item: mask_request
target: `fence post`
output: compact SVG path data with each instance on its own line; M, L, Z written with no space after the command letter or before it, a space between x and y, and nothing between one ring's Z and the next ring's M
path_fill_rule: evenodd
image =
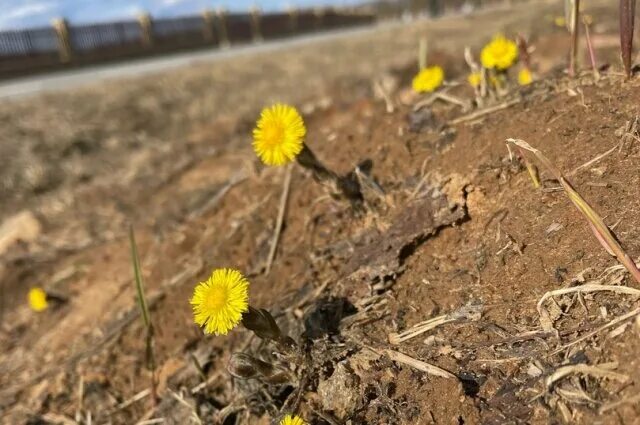
M223 8L219 8L216 13L215 26L217 33L218 39L220 43L220 46L226 48L230 46L230 41L228 36L227 25L227 11Z
M214 41L214 16L213 12L209 9L205 9L202 13L203 25L203 37L206 42L210 43Z
M253 42L261 42L263 39L261 32L261 27L260 23L261 15L260 9L256 6L252 6L250 10L251 23L251 27Z
M137 18L141 31L142 39L142 44L145 48L149 48L153 46L153 36L152 21L151 17L149 13L144 12L138 15Z
M291 33L297 33L298 27L298 12L297 8L293 6L289 6L287 10L289 17L289 21L290 29Z
M323 27L324 22L325 9L321 8L317 8L315 9L314 10L314 14L316 19L315 26L316 24L316 29L321 30Z
M52 25L55 31L58 43L59 58L62 63L66 63L70 62L72 55L72 49L69 36L69 29L68 22L63 18L57 18L52 21Z

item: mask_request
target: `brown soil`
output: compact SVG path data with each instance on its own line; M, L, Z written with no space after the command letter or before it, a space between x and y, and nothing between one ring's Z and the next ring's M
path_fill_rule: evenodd
M423 23L294 51L284 51L225 61L215 71L204 65L144 81L114 82L62 95L23 100L1 107L1 149L14 160L4 170L0 212L6 218L28 208L43 225L39 238L15 245L0 258L4 302L0 338L0 407L4 423L90 423L130 424L161 417L168 423L234 423L266 424L285 411L296 411L313 424L635 423L640 413L636 395L640 381L640 321L632 319L555 354L556 350L639 306L637 297L609 292L560 296L543 304L556 329L548 330L535 305L546 292L587 282L632 287L638 286L601 247L586 223L546 170L539 169L544 188L535 190L521 160L510 158L504 139L522 138L541 150L569 176L577 190L596 208L633 258L640 257L639 134L625 131L638 118L639 80L623 81L616 64L596 83L588 72L572 81L558 73L568 42L565 33L551 27L554 10L537 4L535 14L504 11L439 21L427 30L438 41L430 61L447 64L447 75L462 80L462 48L467 42L477 46L495 31L523 31L537 48L534 61L546 78L492 102L511 106L478 118L447 125L470 112L448 103L435 103L432 118L411 112L417 99L405 90ZM234 379L225 370L231 353L242 351L283 365L269 346L237 328L226 337L205 337L193 323L188 300L194 285L217 267L236 267L251 279L251 304L272 311L280 326L299 343L311 359L289 384L276 386ZM367 213L355 213L348 204L333 199L301 167L293 167L285 221L272 269L264 273L287 169L263 168L251 153L248 136L258 108L276 98L302 105L308 127L308 144L330 168L344 175L364 160L372 161L368 178L385 191L365 190ZM156 403L149 393L151 374L145 366L144 330L136 306L126 223L134 222L153 321L158 384ZM37 315L23 304L27 289L38 284L67 300ZM427 319L456 312L462 317L396 345L388 337ZM602 8L596 33L601 58L615 57L609 45L615 13ZM597 366L616 375L572 374L547 387L546 382L559 368L571 365ZM397 352L451 372L455 377L438 377L398 360ZM393 113L374 94L372 78L393 83ZM470 100L473 92L460 85L449 92ZM615 146L621 146L588 166L577 168ZM420 132L410 131L410 122L424 124Z

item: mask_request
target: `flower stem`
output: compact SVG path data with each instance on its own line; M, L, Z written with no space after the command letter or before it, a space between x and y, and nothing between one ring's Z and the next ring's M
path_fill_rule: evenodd
M597 81L600 77L596 62L595 53L590 36L589 25L586 20L583 21L585 28L585 36L588 48L591 63L593 71L594 77Z
M297 345L293 339L282 332L272 315L266 309L257 309L249 306L248 311L243 314L242 319L242 325L247 329L251 331L258 337L266 341L273 341L283 353L294 354L297 352Z
M333 193L338 193L345 197L356 209L362 204L363 198L359 184L356 180L341 176L325 167L317 158L305 143L301 152L297 157L297 161L301 166L310 170L313 174L315 180L324 185L330 188Z

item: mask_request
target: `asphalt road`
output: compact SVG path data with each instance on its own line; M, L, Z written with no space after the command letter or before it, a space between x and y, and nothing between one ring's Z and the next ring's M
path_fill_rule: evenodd
M27 96L45 92L64 90L105 80L126 77L133 77L191 65L195 63L211 63L235 56L266 52L295 47L299 45L330 40L374 31L384 27L392 28L401 22L389 22L381 24L306 35L290 39L270 41L224 49L213 48L209 50L201 50L193 52L186 52L169 55L94 66L12 79L0 82L0 99L7 99Z
M383 29L391 30L406 23L400 21L388 21L367 26L330 31L306 35L288 39L268 41L256 44L251 44L224 49L217 48L188 52L177 53L160 57L137 59L124 62L119 62L74 69L5 80L0 82L0 99L18 98L45 92L65 90L106 80L127 77L132 77L161 72L166 70L189 66L195 63L211 63L236 56L273 51L290 48L310 43L321 42L361 34L365 34ZM506 5L495 5L473 11L472 14L481 14L506 7ZM555 0L532 0L528 4L551 2ZM438 20L456 19L456 14L444 16Z

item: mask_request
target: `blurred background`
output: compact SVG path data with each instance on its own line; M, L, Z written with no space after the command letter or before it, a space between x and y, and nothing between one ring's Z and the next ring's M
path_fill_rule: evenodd
M16 2L4 0L0 2L3 11L0 21L0 78L108 61L159 54L174 51L232 46L317 32L367 25L384 20L422 16L436 16L449 12L468 12L480 6L499 2L488 0L402 0L398 1L334 0L300 0L296 1L268 0L257 1L251 0L143 0L132 2L123 0L101 1L71 0L29 0Z

